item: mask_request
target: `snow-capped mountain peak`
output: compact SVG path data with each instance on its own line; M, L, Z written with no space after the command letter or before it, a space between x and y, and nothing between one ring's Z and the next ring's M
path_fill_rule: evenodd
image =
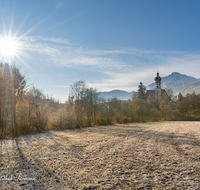
M162 77L161 84L161 88L166 88L171 89L175 92L179 89L191 84L195 83L196 82L200 81L200 79L195 78L190 76L185 75L178 72L173 72L169 75L164 77ZM148 85L147 88L148 89L154 89L155 87L155 83L151 83L153 84Z

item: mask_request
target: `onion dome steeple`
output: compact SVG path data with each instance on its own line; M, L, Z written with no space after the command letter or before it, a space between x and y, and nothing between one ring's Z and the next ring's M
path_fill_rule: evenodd
M157 75L154 80L155 80L156 88L162 89L161 88L161 77L160 77L158 72L157 71Z
M182 95L180 92L177 97L178 97L178 101L182 101L183 96Z

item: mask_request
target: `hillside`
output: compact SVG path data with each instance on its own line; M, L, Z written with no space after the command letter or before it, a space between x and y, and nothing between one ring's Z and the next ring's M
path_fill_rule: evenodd
M179 89L183 88L189 85L197 82L200 81L200 79L195 78L191 76L188 76L177 72L173 72L169 75L164 77L160 76L162 77L161 86L164 90L164 88L172 89L174 92L175 95L178 91L179 93ZM155 87L155 83L153 83L151 84L146 86L148 90L149 89L154 89Z
M191 93L190 94L194 92L194 90L196 94L200 94L200 81L197 82L192 84L191 84L177 90L177 92L181 92L184 97L187 93Z

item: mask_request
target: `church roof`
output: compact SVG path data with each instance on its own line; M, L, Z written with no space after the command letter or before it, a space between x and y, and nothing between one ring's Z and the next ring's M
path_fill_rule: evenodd
M160 78L158 71L157 73L157 77L156 75L155 80L156 82L160 82L161 80L161 76Z
M146 93L146 94L147 99L150 95L150 97L155 98L155 90L147 90ZM168 95L165 89L160 89L162 94L161 96L164 97L165 96L169 102L171 99Z
M155 93L155 90L147 90L146 93L146 97L150 97L149 96L153 98Z

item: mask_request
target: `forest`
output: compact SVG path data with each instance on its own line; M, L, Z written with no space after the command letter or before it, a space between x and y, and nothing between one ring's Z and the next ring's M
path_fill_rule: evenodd
M100 96L100 92L96 89L88 86L83 80L76 81L70 87L70 92L66 102L62 103L52 98L47 98L45 94L36 87L28 85L26 78L20 71L20 67L13 64L0 63L0 139L5 139L26 134L30 134L50 130L57 130L81 128L103 125L122 124L122 123L158 121L195 121L200 120L200 95L198 95L193 92L182 98L182 101L169 103L162 108L160 108L156 100L150 98L146 98L145 93L145 87L141 82L138 88L138 92L133 96L131 100L125 101L121 101L116 97L106 100Z

